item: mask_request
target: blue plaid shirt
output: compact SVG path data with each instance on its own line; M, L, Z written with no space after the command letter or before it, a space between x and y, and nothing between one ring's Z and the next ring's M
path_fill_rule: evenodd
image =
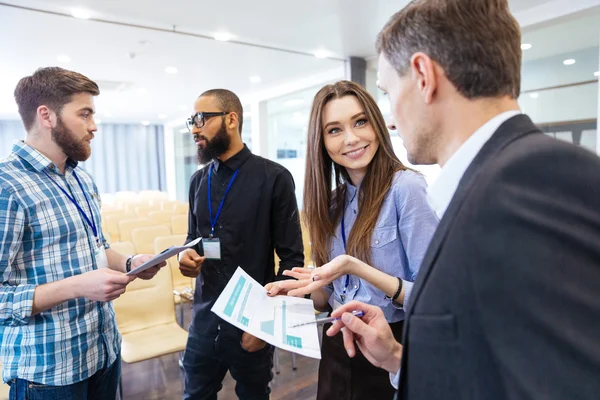
M101 233L100 205L98 191L90 175L74 162L68 161L64 175L43 155L23 142L15 142L12 153L7 159L0 161L0 276L2 280L0 291L0 355L3 366L2 378L6 382L18 378L46 385L63 386L83 381L102 368L113 363L119 354L121 338L116 326L116 321L112 303L95 302L82 298L73 299L32 317L33 296L36 286L56 281L97 269L94 253L96 240L91 229L72 202L49 178L46 173L75 199L88 216L90 212L83 193L73 174L74 170L88 196L94 220L100 232L100 240L109 248Z

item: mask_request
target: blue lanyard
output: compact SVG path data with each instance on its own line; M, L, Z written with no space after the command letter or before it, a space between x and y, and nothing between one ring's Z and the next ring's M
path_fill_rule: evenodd
M341 220L341 232L344 248L346 254L347 252L346 247L346 243L345 222L344 216L345 214L345 210L343 210ZM345 285L343 291L342 297L342 301L345 301L345 297L349 284L349 274L346 275Z
M68 194L66 190L64 189L44 170L45 175L62 191L65 195L77 208L79 212L86 222L91 228L96 239L96 241L99 241L98 232L96 224L93 218L93 212L84 188L76 174L75 170L73 170L73 175L77 181L82 191L87 204L90 211L91 219L90 219L72 196Z
M223 199L222 199L217 212L213 221L213 218L211 196L211 180L213 169L212 163L209 169L208 180L208 199L209 215L211 227L211 237L215 236L214 235L215 229L216 224L221 212L226 197L229 192L232 185L239 171L239 169L235 171L233 175L225 192Z

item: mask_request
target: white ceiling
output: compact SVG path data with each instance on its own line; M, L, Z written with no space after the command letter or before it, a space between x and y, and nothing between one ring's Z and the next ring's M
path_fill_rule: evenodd
M330 70L343 68L343 62L281 52L172 34L20 10L0 6L0 55L0 110L14 106L12 92L18 80L41 66L58 65L81 72L101 83L102 94L97 98L97 107L101 120L135 121L148 120L156 122L159 113L167 114L167 121L175 116L190 114L194 99L203 91L215 87L230 88L242 96L293 80ZM119 92L107 90L110 85L102 86L102 82L120 82L127 88ZM165 73L166 66L175 66L179 72L175 76ZM67 55L73 60L69 63L57 62L57 55ZM258 84L249 82L250 76L260 76L263 80ZM139 41L147 41L147 45L141 45ZM132 52L136 54L134 58L129 57Z
M17 118L12 92L18 79L31 73L40 66L58 65L81 72L101 83L102 94L96 101L99 116L104 122L149 120L154 123L162 122L157 115L166 114L164 121L178 120L189 113L195 97L204 90L216 87L225 87L235 91L245 102L279 92L291 82L301 81L305 87L343 77L344 59L349 56L374 57L374 41L377 33L390 16L406 4L408 0L306 0L302 1L266 0L257 1L231 0L227 2L180 0L91 0L0 0L0 118ZM209 36L217 32L229 32L236 36L235 41L246 44L218 42L214 40L135 27L112 24L8 7L2 3L59 13L69 14L74 7L89 10L93 19L114 21ZM558 0L511 0L512 11L518 13ZM552 40L548 33L539 35L540 43L532 31L534 47L525 57L533 56L544 47L542 39ZM318 59L310 55L317 50L328 50L331 59ZM179 74L171 75L164 73L167 66L176 66ZM56 60L59 55L69 55L71 62L61 64ZM121 83L122 91L109 90L109 82ZM261 83L250 83L250 76L261 76ZM265 46L286 51L256 47L251 45ZM581 28L582 37L586 30Z
M600 38L600 8L595 8L582 15L576 15L566 18L561 21L530 28L525 30L522 35L522 42L533 45L531 49L524 51L524 62L550 57L561 54L567 54L581 50L599 46Z
M88 9L93 19L104 19L171 29L175 26L178 30L211 36L216 32L225 31L235 35L240 41L311 53L319 49L326 49L334 56L345 58L350 55L365 57L374 55L374 39L381 28L390 17L408 3L408 0L307 0L301 1L279 0L262 0L258 1L230 0L223 2L200 0L171 0L166 7L164 0L8 0L3 2L69 14L75 8ZM546 3L551 0L510 0L511 10L516 13Z

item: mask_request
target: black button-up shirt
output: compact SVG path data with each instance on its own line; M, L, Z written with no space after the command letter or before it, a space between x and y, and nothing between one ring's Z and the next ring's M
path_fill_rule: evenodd
M302 237L293 179L289 171L279 164L252 154L245 145L243 150L224 162L214 161L211 182L212 219L214 219L227 188L236 170L239 171L225 200L215 227L215 237L220 240L221 260L205 260L197 280L194 307L195 315L193 324L200 328L198 318L202 318L202 326L215 320L211 315L210 309L234 273L238 266L263 285L281 278L283 270L304 266ZM208 176L210 169L210 164L194 174L191 180L189 197L190 209L187 243L199 237L208 238L211 233L211 227L208 203ZM274 249L281 260L277 277L274 268ZM201 241L196 248L198 254L203 255Z

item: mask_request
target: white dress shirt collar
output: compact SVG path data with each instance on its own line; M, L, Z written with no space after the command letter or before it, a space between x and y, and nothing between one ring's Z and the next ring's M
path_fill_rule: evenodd
M512 110L500 114L491 119L482 126L454 153L441 170L436 180L428 187L428 198L430 205L434 210L439 218L442 218L454 195L461 179L467 169L482 148L504 122L513 117L521 113L520 111Z

